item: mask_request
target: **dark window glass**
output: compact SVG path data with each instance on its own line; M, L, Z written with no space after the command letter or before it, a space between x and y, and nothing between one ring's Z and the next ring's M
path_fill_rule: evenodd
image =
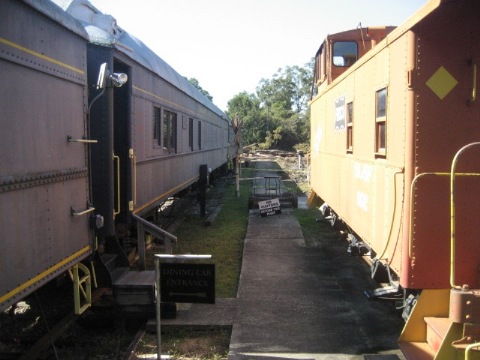
M358 57L358 46L356 42L352 41L338 41L333 44L333 65L340 67L347 67L353 65L357 61Z
M167 152L176 153L177 141L177 114L167 110L164 110L163 115L163 147Z
M161 145L161 108L155 107L153 109L153 134L154 146L157 145Z
M198 149L202 149L202 136L201 132L202 134L201 127L201 121L198 121Z
M377 91L376 102L377 106L376 107L376 116L377 118L386 116L386 99L387 93L386 88L381 90Z
M193 131L193 119L191 118L189 118L189 146L191 151L193 151L193 138L194 140Z
M202 123L199 119L198 124L198 139L197 137L198 143L198 149L201 150L202 148Z

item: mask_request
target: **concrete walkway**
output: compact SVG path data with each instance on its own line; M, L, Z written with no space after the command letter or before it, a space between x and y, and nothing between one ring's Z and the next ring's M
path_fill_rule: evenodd
M299 224L290 209L283 209L281 214L268 217L260 217L259 212L254 210L250 211L248 228L244 246L244 252L238 293L236 299L217 299L216 305L194 304L178 311L176 319L162 321L162 325L232 325L229 360L252 359L266 360L271 359L394 360L403 359L396 342L403 324L400 316L394 312L392 303L366 300L362 291L373 288L367 267L360 257L352 257L346 253L346 243L338 239L332 229L332 236L320 238L317 243L307 246Z

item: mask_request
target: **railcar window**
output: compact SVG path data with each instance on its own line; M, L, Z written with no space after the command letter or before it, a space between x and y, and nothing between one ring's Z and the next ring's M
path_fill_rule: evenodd
M347 105L347 123L346 127L347 131L347 141L346 148L348 153L352 153L353 151L353 102L349 102Z
M161 108L155 107L153 109L153 134L154 146L159 145L161 145Z
M346 67L350 66L354 64L358 58L358 46L356 42L352 41L338 41L333 44L333 65L340 67Z
M201 129L202 131L201 121L198 121L198 149L201 150L202 148L202 133Z
M194 125L193 124L193 118L189 118L189 146L191 151L193 151L193 142L194 137L193 132Z
M176 153L177 139L176 140L177 134L177 114L164 109L163 116L163 144L164 150L170 153Z
M376 139L375 150L377 155L384 156L386 155L386 137L387 115L387 89L385 88L376 92L376 131Z

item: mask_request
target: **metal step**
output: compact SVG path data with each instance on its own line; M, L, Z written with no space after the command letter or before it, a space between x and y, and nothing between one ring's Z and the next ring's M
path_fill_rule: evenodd
M425 342L399 342L399 346L407 360L433 360L435 356L435 353L431 347Z
M110 271L110 273L112 280L112 284L115 285L115 283L122 279L129 271L129 268L127 267L117 267Z
M426 341L435 353L437 353L445 338L451 324L451 320L449 318L433 317L425 317L425 321L427 325Z
M138 306L151 305L155 303L155 271L129 271L113 283L113 290L116 302L119 306Z
M426 342L399 342L399 346L407 360L430 360L434 359L448 332L451 322L449 318L433 317L425 317L424 319L427 326L426 333Z
M111 272L115 269L116 265L116 259L118 256L117 254L109 253L104 253L100 255L100 258L102 262L109 271L110 272Z

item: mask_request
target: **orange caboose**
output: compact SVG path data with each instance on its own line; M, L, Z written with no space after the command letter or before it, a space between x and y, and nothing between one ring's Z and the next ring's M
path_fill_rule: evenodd
M468 314L467 327L463 324L465 308L453 309L455 303L463 304L466 297L476 299L476 289L480 288L480 241L476 232L480 210L480 101L477 97L477 66L480 62L480 2L473 0L431 0L405 23L396 28L361 28L327 36L316 55L314 94L311 103L311 185L313 190L330 208L335 217L341 218L370 251L373 261L381 263L389 270L391 290L403 292L405 304L409 295L421 294L415 309L426 313L411 315L401 339L408 359L421 359L415 349L420 349L427 359L464 358L466 345L480 342L480 330L480 314ZM433 337L438 322L447 332ZM443 346L444 339L450 342L464 338L469 340ZM440 320L425 320L433 317Z

